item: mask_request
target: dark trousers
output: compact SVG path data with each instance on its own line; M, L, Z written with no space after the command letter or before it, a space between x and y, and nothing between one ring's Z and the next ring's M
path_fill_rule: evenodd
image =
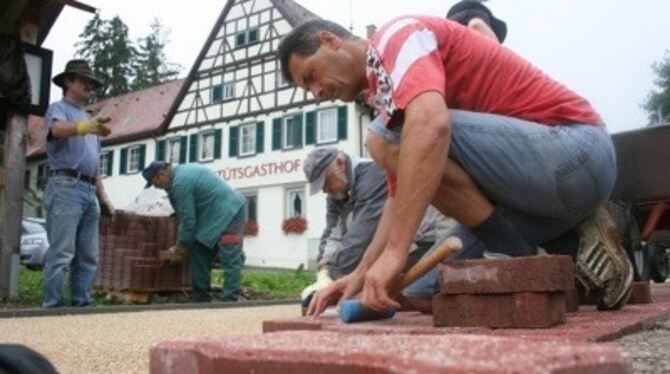
M197 302L206 302L211 301L212 297L210 292L211 280L211 274L213 259L217 254L222 264L224 272L224 279L222 287L223 292L220 298L224 301L237 301L240 295L241 271L244 261L243 242L245 223L245 210L243 206L236 215L227 228L223 231L222 236L226 235L229 237L236 236L240 239L235 243L229 242L228 241L224 244L218 243L212 248L208 248L200 243L196 243L193 248L189 248L189 259L191 274L191 279L193 290L193 300Z

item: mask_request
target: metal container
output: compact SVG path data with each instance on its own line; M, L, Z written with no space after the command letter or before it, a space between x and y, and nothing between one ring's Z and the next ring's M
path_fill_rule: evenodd
M615 199L627 200L636 203L641 203L659 200L665 200L670 198L670 126L665 125L644 128L612 135L617 154L618 175L613 195Z

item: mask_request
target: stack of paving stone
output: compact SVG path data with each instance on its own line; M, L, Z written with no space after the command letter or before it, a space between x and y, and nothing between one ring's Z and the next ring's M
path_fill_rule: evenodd
M116 211L114 219L103 219L100 228L100 243L99 264L95 286L106 291L131 291L144 293L178 291L190 288L190 278L188 262L184 261L180 264L172 265L162 260L168 248L175 244L177 224L175 217L159 217L138 215L122 211Z
M565 322L566 304L566 293L574 294L574 273L572 259L568 256L534 256L494 260L482 259L448 262L440 268L440 292L433 297L433 313L435 326L476 326L496 328L544 328Z

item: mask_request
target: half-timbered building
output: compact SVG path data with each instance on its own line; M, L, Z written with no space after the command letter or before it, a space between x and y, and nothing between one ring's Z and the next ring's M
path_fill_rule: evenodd
M318 16L291 0L228 0L185 80L167 88L179 87L176 93L163 89L163 94L172 94L171 105L158 122L154 117L155 128L140 138L130 137L108 144L104 142L103 165L105 188L118 208L131 204L144 185L140 172L143 166L154 159L168 161L174 164L198 162L207 165L247 197L247 218L258 226L257 234L245 237L245 249L248 265L288 268L310 264L314 257L325 222L325 194L310 196L302 169L302 163L309 150L319 146L334 146L353 155L364 154L363 137L369 119L355 104L338 102L317 102L311 94L284 82L275 52L282 37L298 24ZM307 229L301 233L285 233L281 227L285 219L301 216L307 221ZM136 106L131 110L161 113L166 109L154 108L140 95ZM125 117L120 112L111 124L112 128ZM38 175L39 163L37 159L33 164L34 173Z

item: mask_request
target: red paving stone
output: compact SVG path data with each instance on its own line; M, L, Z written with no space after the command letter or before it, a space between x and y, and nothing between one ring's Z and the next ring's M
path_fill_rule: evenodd
M574 278L573 263L570 256L531 256L506 259L479 259L448 262L442 265L439 271L441 293L445 295L452 294L505 294L523 292L546 292L570 290L574 288Z
M653 299L651 293L651 286L649 282L633 282L632 287L632 293L628 303L631 304L645 304L652 303Z
M565 321L566 301L564 291L538 293L522 292L510 294L488 294L434 295L433 300L433 306L434 326L479 326L497 328L545 328L560 324Z
M351 324L341 323L336 314L332 312L327 316L317 318L305 317L287 320L278 320L264 321L263 332L290 330L319 330L349 333L374 334L477 334L521 337L536 340L554 340L576 342L597 342L610 341L625 335L637 332L650 327L656 322L670 317L670 284L651 284L652 295L655 302L651 304L628 305L618 311L597 311L595 307L590 305L580 307L578 313L566 313L566 323L546 329L492 329L480 327L433 327L433 316L414 312L400 312L392 319Z
M252 336L235 336L219 338L177 339L164 342L152 347L150 354L150 370L151 374L176 373L212 373L216 372L275 373L379 373L565 373L632 373L632 364L614 346L607 344L565 344L549 341L541 342L499 337L468 335L417 336L405 335L357 335L320 332L292 331Z

